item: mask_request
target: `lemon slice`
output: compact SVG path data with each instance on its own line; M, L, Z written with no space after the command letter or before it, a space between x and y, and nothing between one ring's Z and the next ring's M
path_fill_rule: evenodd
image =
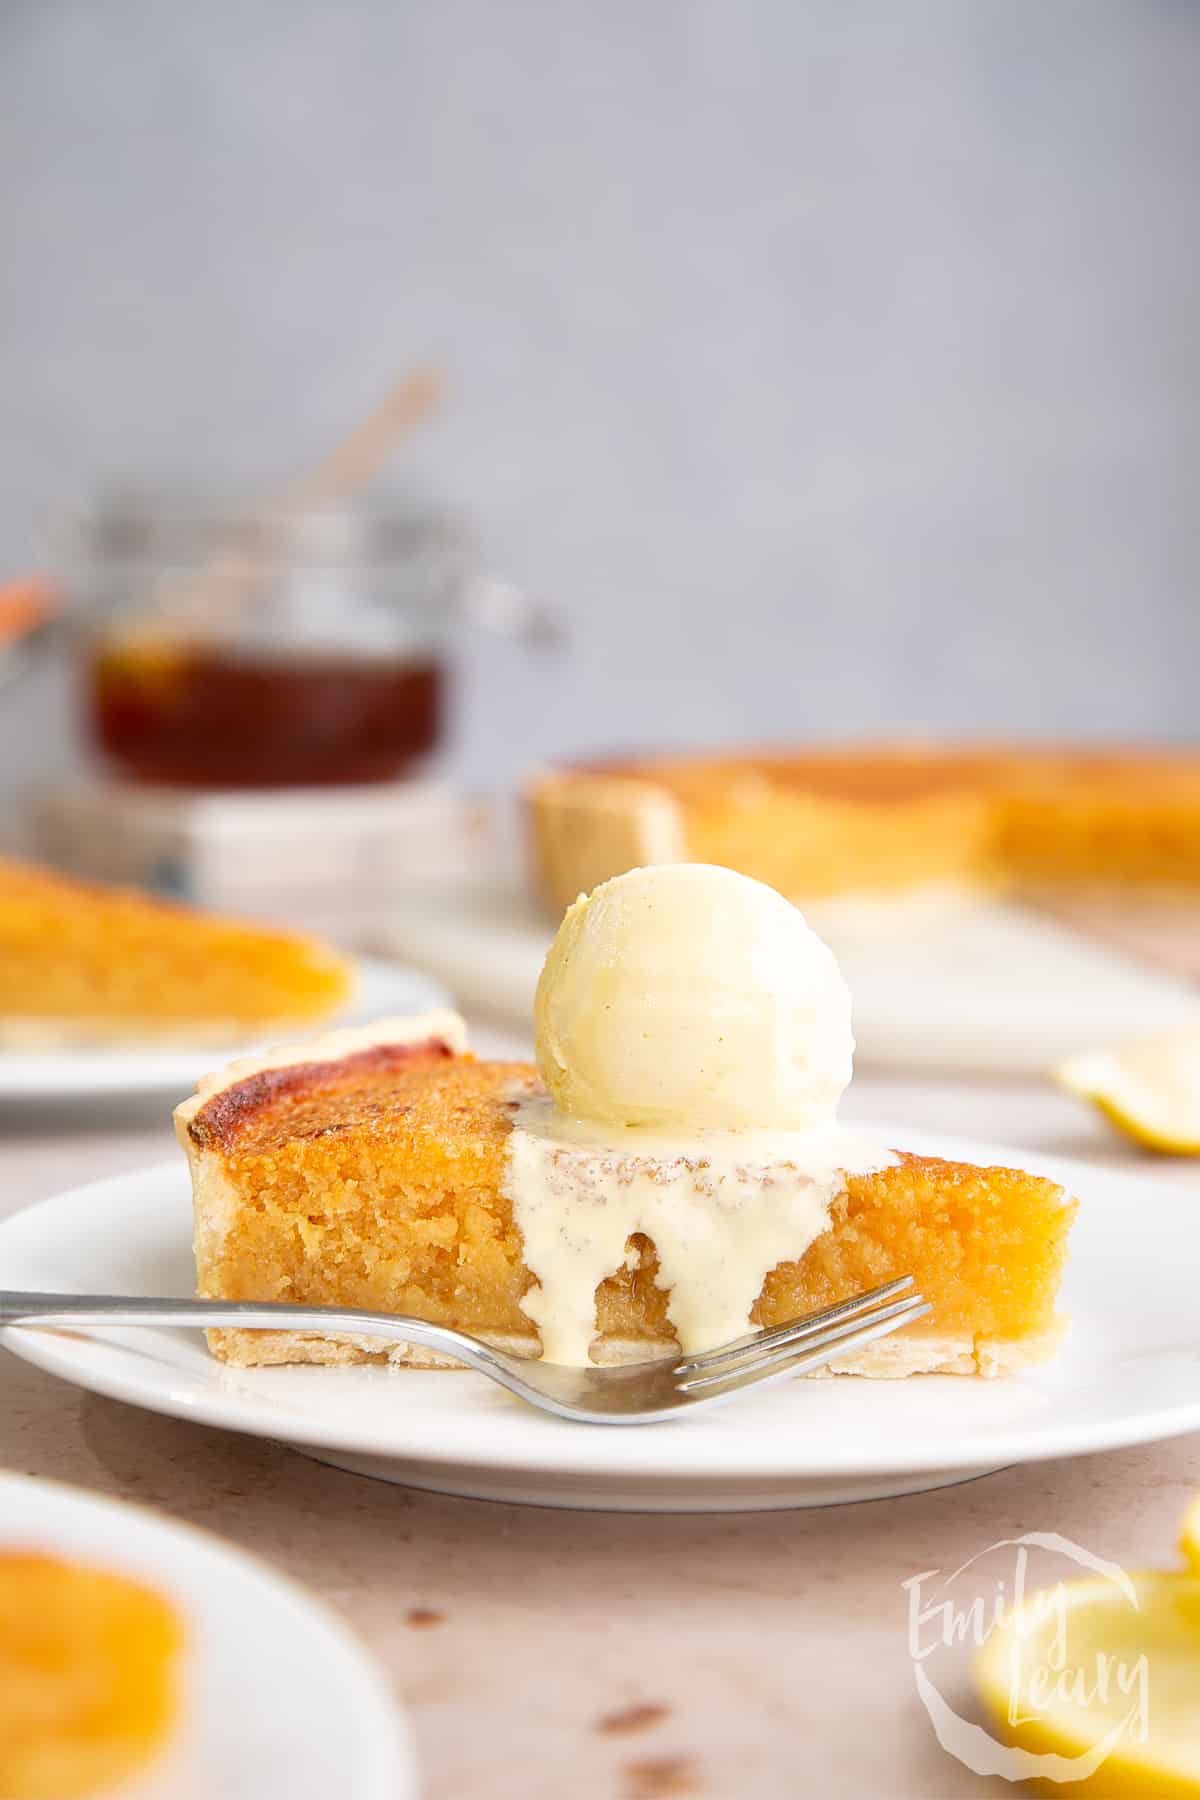
M1199 1023L1133 1043L1118 1052L1093 1052L1074 1057L1055 1070L1055 1078L1064 1089L1095 1104L1121 1132L1146 1148L1169 1154L1200 1156L1200 1027Z
M1141 1571L1116 1582L1102 1577L1065 1583L1030 1597L990 1633L976 1659L975 1674L981 1697L1007 1744L1024 1753L1015 1777L1031 1782L1035 1792L1119 1796L1124 1800L1179 1800L1200 1795L1200 1580L1192 1575Z

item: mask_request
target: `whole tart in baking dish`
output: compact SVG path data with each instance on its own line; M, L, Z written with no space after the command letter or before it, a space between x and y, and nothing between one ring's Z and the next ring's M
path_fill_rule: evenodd
M889 893L930 884L1068 889L1091 883L1200 888L1200 752L1188 747L1115 749L898 742L620 759L547 769L528 783L527 800L535 878L547 902L557 910L597 884L639 865L686 860L728 866L802 900L844 892Z

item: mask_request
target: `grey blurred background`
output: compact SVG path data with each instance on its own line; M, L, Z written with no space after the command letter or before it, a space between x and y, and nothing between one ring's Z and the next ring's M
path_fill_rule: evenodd
M0 573L45 562L45 532L106 479L190 477L259 493L321 452L414 359L438 359L451 381L445 412L400 459L415 481L472 514L494 567L565 610L573 644L557 663L478 643L467 652L457 762L470 778L500 784L547 751L890 730L1147 735L1192 733L1200 637L1196 511L1200 5L1170 0L413 0L339 5L308 0L6 0L0 11L0 315ZM61 761L64 680L44 677L0 704L0 782Z

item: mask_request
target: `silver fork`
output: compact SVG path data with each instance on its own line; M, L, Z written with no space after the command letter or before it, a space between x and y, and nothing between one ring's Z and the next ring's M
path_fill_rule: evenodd
M908 1275L795 1321L753 1333L705 1353L606 1367L573 1367L510 1355L460 1331L408 1317L366 1311L272 1303L0 1292L0 1327L173 1326L266 1329L297 1328L372 1336L417 1344L465 1364L527 1402L561 1417L589 1424L644 1424L673 1417L681 1411L724 1401L770 1381L815 1370L928 1314L931 1307L916 1293L896 1299L913 1285Z

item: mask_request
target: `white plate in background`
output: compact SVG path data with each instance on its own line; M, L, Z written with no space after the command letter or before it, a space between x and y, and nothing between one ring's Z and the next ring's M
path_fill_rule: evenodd
M254 1800L286 1795L288 1800L328 1800L337 1793L359 1800L413 1800L417 1793L415 1765L406 1726L383 1678L346 1628L304 1591L263 1564L208 1534L156 1513L75 1488L18 1474L0 1474L0 1549L41 1550L129 1575L161 1591L177 1605L186 1629L183 1709L176 1734L161 1758L131 1790L142 1800Z
M1098 1451L1200 1429L1200 1324L1195 1295L1200 1223L1194 1191L1137 1174L893 1126L872 1128L883 1141L957 1160L1034 1167L1081 1196L1062 1301L1075 1326L1059 1358L1042 1368L998 1380L928 1376L901 1381L797 1380L717 1410L644 1427L588 1427L551 1419L473 1374L366 1366L233 1369L210 1358L200 1332L160 1329L87 1334L10 1328L0 1338L16 1354L82 1387L159 1412L289 1443L340 1465L417 1487L484 1498L606 1510L719 1511L810 1505L918 1491L1015 1463ZM0 1225L0 1289L183 1296L193 1292L190 1187L180 1162L96 1183L30 1207Z
M852 994L859 1065L924 1073L1038 1075L1072 1053L1160 1030L1200 1014L1200 994L1191 983L1090 938L1031 908L932 889L902 900L836 899L810 905L805 915L836 953ZM516 888L460 888L400 898L387 929L375 934L377 945L427 969L454 991L460 1006L531 1029L533 994L554 927L532 899Z
M203 1074L256 1047L254 1043L214 1045L100 1045L91 1047L0 1050L0 1105L15 1101L84 1101L115 1096L160 1095L183 1098ZM407 1015L449 1005L445 990L432 978L388 960L361 957L356 963L358 982L354 1003L328 1021L290 1033L295 1038L392 1014ZM256 1042L272 1044L289 1034L269 1031Z

